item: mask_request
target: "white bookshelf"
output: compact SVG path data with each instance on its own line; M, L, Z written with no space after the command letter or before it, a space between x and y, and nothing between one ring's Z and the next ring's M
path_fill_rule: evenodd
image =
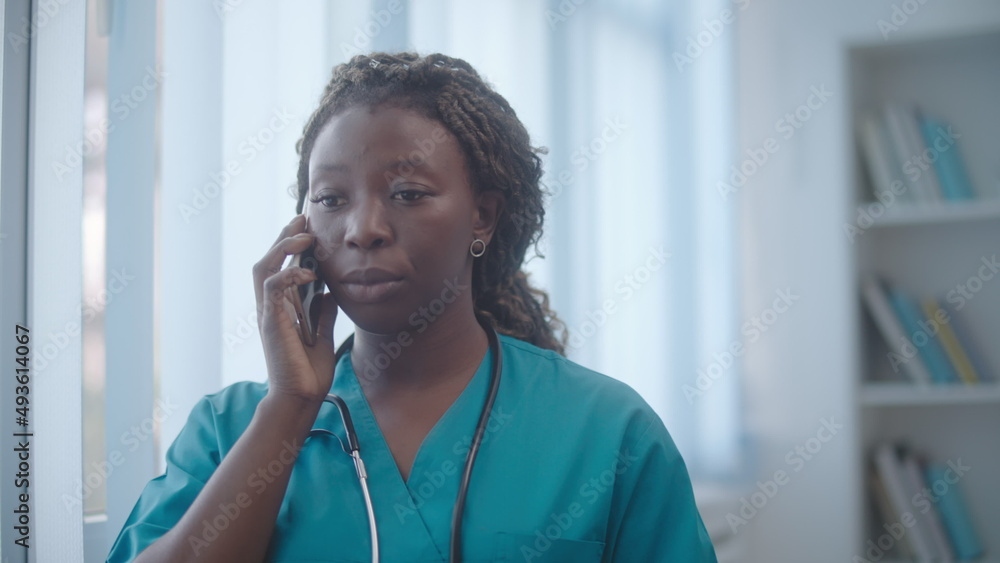
M860 527L858 553L864 553L865 542L883 534L881 517L873 508L868 487L867 466L872 446L884 441L903 441L930 458L941 462L960 459L972 469L957 483L986 551L984 561L1000 561L1000 345L1000 273L981 281L981 287L958 313L981 356L992 371L993 382L972 385L916 385L891 371L884 342L864 308L859 288L861 276L874 271L914 295L935 295L941 300L957 285L976 275L982 259L1000 253L1000 46L1000 28L995 31L964 35L924 36L919 40L848 45L848 74L851 90L849 116L853 121L859 113L889 101L914 102L929 113L950 123L963 135L958 142L978 199L974 201L908 205L898 202L888 208L850 245L859 279L856 285L861 359L856 384L856 408L858 415L858 470L862 514L855 520ZM872 200L859 150L854 150L854 192L858 207Z
M918 206L896 206L888 210L880 217L873 219L873 228L883 228L899 226L962 222L1000 219L1000 198L955 202L943 202L932 205Z
M978 385L916 385L911 383L901 382L899 383L865 383L862 387L860 399L861 405L867 408L874 408L895 406L899 407L948 406L974 405L979 404L992 405L996 408L1000 408L1000 385L993 383L986 383Z

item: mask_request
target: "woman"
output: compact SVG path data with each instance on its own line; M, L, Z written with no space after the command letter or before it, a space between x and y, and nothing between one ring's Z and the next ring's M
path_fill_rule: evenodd
M464 61L441 55L372 53L338 66L299 142L298 214L254 269L258 317L268 370L268 383L239 382L201 400L167 454L167 471L147 485L113 547L109 561L368 561L372 558L368 511L353 460L345 452L345 426L326 393L340 395L351 415L366 468L382 561L446 561L454 547L465 561L715 561L715 554L695 505L687 470L660 418L629 386L566 360L546 294L530 286L521 266L527 248L539 239L542 223L541 159L511 107ZM322 298L315 345L304 345L288 312L287 292L317 279L308 269L281 267L288 255L311 249L319 262L318 276L330 290ZM336 362L332 339L338 305L356 326L352 348ZM480 417L484 423L466 495L458 492ZM494 358L502 358L495 400L488 404ZM452 547L454 511L461 531Z

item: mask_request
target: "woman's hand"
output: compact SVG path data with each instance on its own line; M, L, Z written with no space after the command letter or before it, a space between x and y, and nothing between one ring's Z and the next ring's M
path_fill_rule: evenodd
M338 307L329 291L321 296L321 306L315 345L307 346L301 341L295 325L295 309L286 296L289 291L298 291L298 286L316 280L316 274L306 268L298 267L280 268L288 255L302 252L312 244L315 235L305 232L306 221L304 215L297 215L282 231L272 247L253 268L254 285L257 305L257 318L265 355L270 383L269 393L310 401L322 401L329 391L333 378L335 352L332 337Z

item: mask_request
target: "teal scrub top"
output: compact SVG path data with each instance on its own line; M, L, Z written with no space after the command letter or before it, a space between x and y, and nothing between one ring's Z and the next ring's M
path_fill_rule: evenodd
M462 553L465 561L531 561L716 562L716 555L696 506L686 465L657 413L629 385L576 364L558 353L500 334L503 365L499 391L472 474L463 519ZM489 349L468 385L422 442L407 480L403 480L355 375L349 353L338 361L331 391L341 396L349 407L366 467L379 532L381 560L389 562L448 561L452 511L468 449L488 391L493 352ZM293 468L268 549L267 561L370 562L370 535L366 509L354 464L335 436L314 432L305 441ZM120 533L106 561L128 562L176 524L244 430L268 390L267 383L238 382L200 400L166 455L166 472L148 482ZM328 428L347 443L339 413L332 403L324 403L312 428ZM267 482L255 473L246 483L251 497L263 490ZM201 539L212 537L207 525ZM199 544L188 538L193 551Z

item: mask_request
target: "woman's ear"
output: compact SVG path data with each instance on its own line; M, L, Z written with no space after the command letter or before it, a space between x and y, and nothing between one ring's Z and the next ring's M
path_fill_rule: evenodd
M498 220L505 206L505 199L502 193L498 190L487 190L479 194L476 199L476 203L475 214L473 224L474 235L478 238L489 244L492 238L494 232L498 224Z

